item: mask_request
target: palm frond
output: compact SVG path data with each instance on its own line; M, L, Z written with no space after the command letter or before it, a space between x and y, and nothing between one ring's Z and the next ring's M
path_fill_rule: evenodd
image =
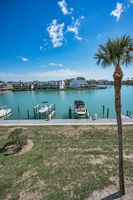
M125 36L118 38L114 39L110 39L110 37L105 44L100 44L97 52L94 57L97 61L96 62L99 66L100 64L104 67L106 67L113 64L114 65L122 65L120 64L128 65L132 63L133 61L133 38L132 38L129 36L123 35Z

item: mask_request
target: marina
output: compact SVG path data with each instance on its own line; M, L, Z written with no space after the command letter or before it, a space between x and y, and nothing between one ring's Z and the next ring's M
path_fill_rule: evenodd
M12 115L5 117L10 120L39 119L46 119L46 115L45 117L42 113L41 115L42 109L39 116L39 105L41 109L44 105L40 102L48 102L49 105L55 105L55 110L51 114L50 118L57 119L67 119L71 118L74 119L95 118L115 118L114 101L114 87L112 86L104 90L102 89L75 90L55 90L51 91L43 90L32 91L12 92L0 93L0 107L5 105L12 110ZM133 90L133 86L122 86L122 115L133 115L133 96L132 98ZM69 110L70 106L74 111L74 101L79 100L84 102L90 117L85 117L82 115L76 115L72 110L71 117L69 115Z

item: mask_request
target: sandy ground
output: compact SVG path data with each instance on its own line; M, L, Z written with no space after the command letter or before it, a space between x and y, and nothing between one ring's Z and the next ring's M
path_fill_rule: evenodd
M32 140L28 139L27 140L27 144L23 147L19 153L15 154L16 155L21 155L25 153L26 152L30 151L32 149L33 145L33 144Z

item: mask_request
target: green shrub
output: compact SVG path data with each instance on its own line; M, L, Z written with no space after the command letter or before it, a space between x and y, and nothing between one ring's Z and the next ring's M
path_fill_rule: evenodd
M9 137L8 137L11 143L13 143L17 144L21 146L26 145L27 139L27 138L23 133L23 129L22 128L18 128L16 129L10 133Z

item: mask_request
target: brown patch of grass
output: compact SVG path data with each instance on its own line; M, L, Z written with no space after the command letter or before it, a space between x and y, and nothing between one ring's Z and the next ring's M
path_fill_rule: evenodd
M82 153L85 152L97 151L101 151L103 150L99 147L95 148L58 148L58 151L64 152L68 152L69 151L73 152L77 151Z
M124 154L124 159L130 159L128 160L133 161L133 154L127 154L129 155Z
M63 186L63 191L66 191L74 189L72 188L76 186L76 187L80 187L81 186L81 182L78 180L79 181L74 181L64 187Z
M29 170L23 173L22 177L22 181L23 180L30 178L32 176L36 176L37 174L37 170L36 172L34 168L33 170Z
M38 200L42 199L42 195L41 192L37 191L32 192L34 191L29 191L29 189L28 189L21 191L19 194L19 200Z
M42 189L47 186L44 182L44 181L39 179L37 183L36 182L36 186L40 188L41 189Z
M103 162L109 159L107 156L103 155L99 155L97 158L93 156L94 157L90 160L89 161L90 164L95 165L99 164L103 164Z

